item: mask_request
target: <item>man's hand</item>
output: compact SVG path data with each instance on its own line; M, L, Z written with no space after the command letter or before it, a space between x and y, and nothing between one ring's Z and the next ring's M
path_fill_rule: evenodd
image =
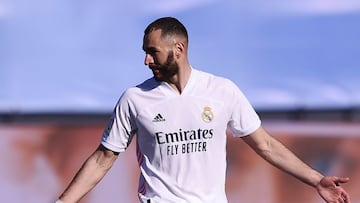
M350 203L350 197L347 193L340 185L340 183L345 183L349 181L349 178L341 178L333 176L326 176L321 179L321 180L317 186L316 184L316 188L321 197L328 203Z

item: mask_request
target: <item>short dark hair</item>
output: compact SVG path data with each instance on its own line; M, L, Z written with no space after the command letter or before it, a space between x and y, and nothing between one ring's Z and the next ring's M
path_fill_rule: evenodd
M144 35L147 35L153 31L160 29L162 31L161 36L164 37L170 35L178 35L182 36L186 38L186 41L188 41L188 34L186 29L184 25L177 19L173 17L163 17L154 21L148 25L144 31Z

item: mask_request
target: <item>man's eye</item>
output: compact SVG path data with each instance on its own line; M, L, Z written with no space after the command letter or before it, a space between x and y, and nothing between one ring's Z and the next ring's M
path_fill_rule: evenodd
M152 51L148 50L143 52L145 52L145 54L153 55L157 52L152 50L150 50Z

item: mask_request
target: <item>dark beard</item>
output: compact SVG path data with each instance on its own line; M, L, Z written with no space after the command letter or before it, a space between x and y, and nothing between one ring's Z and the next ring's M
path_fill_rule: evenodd
M167 59L165 63L155 68L151 68L154 69L159 70L160 72L159 74L155 74L154 72L154 76L155 80L159 82L164 81L169 82L172 77L178 73L179 69L178 65L176 64L174 59L174 55L173 51L169 51Z

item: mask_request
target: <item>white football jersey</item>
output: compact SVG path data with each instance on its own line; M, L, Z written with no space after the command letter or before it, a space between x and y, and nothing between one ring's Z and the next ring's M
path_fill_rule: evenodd
M106 148L118 152L123 152L129 145L135 133L136 134L137 150L137 157L141 173L138 191L141 202L170 203L227 203L225 192L226 160L226 129L230 129L234 136L245 136L253 132L260 127L260 120L253 108L243 94L234 83L227 79L197 70L192 69L190 78L181 94L176 91L165 82L157 82L152 78L135 87L130 88L124 92L116 106L113 115L102 137L102 143Z

